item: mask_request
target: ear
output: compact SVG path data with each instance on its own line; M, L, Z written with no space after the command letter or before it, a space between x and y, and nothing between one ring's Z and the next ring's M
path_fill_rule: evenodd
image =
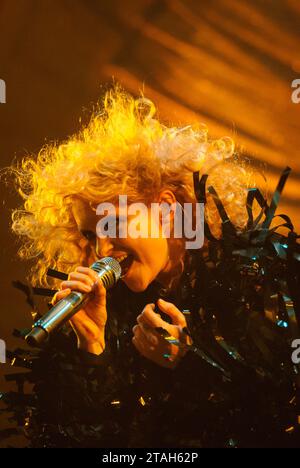
M177 202L175 194L170 190L166 190L168 189L161 191L158 198L158 203L161 204L166 204L171 206ZM175 211L171 210L170 215L170 221L173 221L174 217L174 212ZM162 220L162 212L160 215L160 220Z
M160 192L159 196L158 203L167 203L171 205L177 201L174 193L170 190L165 190L161 192Z

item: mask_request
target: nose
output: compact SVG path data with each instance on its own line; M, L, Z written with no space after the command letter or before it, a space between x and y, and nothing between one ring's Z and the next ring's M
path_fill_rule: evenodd
M109 237L101 238L97 237L96 242L96 255L100 258L109 256L113 248L113 245L111 240Z

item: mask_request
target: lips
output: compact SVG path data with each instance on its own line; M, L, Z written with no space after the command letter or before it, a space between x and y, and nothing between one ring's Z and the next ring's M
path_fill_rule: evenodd
M124 277L127 273L133 262L134 258L135 257L131 254L127 253L121 253L123 254L118 254L112 255L119 263L121 267L122 272L121 277Z
M128 255L120 264L122 270L122 274L121 277L124 277L126 275L130 268L133 262L134 258L134 256L132 255Z

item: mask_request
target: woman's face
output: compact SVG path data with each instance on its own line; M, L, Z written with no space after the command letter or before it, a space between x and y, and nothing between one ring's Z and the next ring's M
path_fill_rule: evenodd
M171 263L169 259L169 250L168 241L162 234L157 238L146 237L138 238L128 235L124 238L117 237L99 237L99 228L95 229L101 219L91 207L88 203L80 199L76 199L72 205L73 214L79 230L84 237L94 246L96 254L98 258L111 256L119 260L122 268L122 279L131 290L135 292L139 292L144 291L155 278L163 284L168 280ZM145 213L138 213L138 219L143 225L151 227L151 223L158 224L149 208ZM116 205L117 224L123 222L123 216L120 212ZM134 216L128 217L128 223L133 220L134 222Z

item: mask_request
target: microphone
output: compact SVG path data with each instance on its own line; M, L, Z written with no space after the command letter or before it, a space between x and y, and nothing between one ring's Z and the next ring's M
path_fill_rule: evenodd
M36 322L34 324L31 331L25 338L26 342L31 346L36 347L42 344L49 336L52 333L66 322L91 299L90 293L83 293L75 291L72 291L66 298L62 299L41 318ZM118 261L111 257L104 257L93 264L90 268L97 272L98 276L106 290L109 289L117 283L121 276L121 267Z

